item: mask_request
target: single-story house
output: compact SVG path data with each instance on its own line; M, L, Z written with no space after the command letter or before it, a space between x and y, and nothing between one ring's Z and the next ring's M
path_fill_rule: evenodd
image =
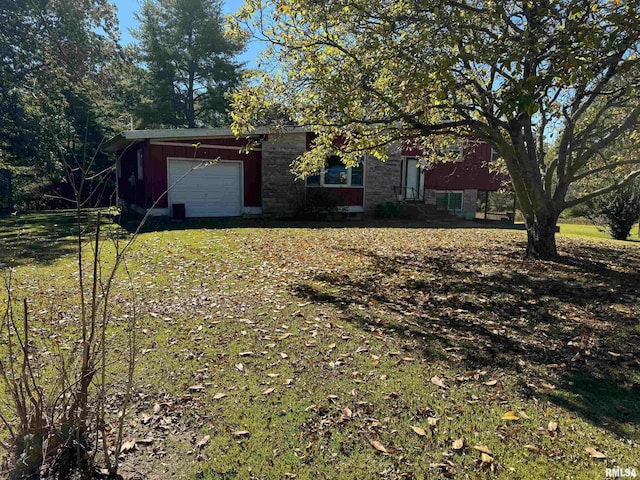
M304 180L297 180L290 171L291 163L311 146L313 133L300 128L293 128L284 133L257 132L239 140L227 129L172 129L124 131L106 143L105 149L117 154L117 180L119 201L131 209L142 213L151 208L151 214L179 217L214 217L252 215L271 217L294 216L311 202L329 202L346 212L373 214L377 205L386 202L418 202L437 205L459 214L471 217L475 215L478 191L497 191L505 179L490 172L486 165L491 159L492 151L490 145L479 143L460 152L460 161L440 164L426 171L416 164L417 152L400 144L390 147L389 160L385 162L366 157L359 167L345 168L337 156L328 157L325 170Z

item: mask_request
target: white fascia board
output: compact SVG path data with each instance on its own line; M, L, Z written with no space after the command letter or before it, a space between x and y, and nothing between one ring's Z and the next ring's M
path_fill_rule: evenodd
M229 128L196 128L192 129L160 129L138 130L129 130L121 132L122 137L128 140L165 139L205 138L210 137L225 137L236 138L237 136ZM280 130L276 130L262 127L244 135L260 135L272 133L299 133L311 131L303 127L293 127Z

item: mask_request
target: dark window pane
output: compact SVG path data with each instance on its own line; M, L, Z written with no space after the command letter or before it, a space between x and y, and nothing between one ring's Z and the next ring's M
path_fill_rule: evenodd
M364 169L362 164L359 165L351 168L351 185L354 186L362 186L363 184Z
M339 157L335 155L330 155L327 159L324 182L325 185L334 185L347 184L347 169L342 163Z
M320 184L320 175L311 175L306 178L306 185L309 186L319 186Z
M449 193L449 207L448 205L449 210L454 211L458 211L462 209L462 193L457 192L459 193Z

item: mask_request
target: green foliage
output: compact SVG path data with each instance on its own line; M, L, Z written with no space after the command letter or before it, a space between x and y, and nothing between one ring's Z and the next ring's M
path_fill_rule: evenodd
M107 169L113 162L108 156L99 152L99 145L117 123L117 113L112 100L120 88L120 77L125 61L118 44L119 33L113 7L104 0L79 0L40 2L22 2L0 0L0 54L4 60L0 63L0 168L9 168L14 176L14 197L17 208L41 208L59 205L65 201L52 201L47 196L73 198L72 189L66 179L65 163L76 167L87 152L98 152L92 160L93 173Z
M375 208L375 216L382 218L394 218L399 216L401 212L401 206L395 202L390 201L382 203L378 203Z
M602 165L597 160L608 153L607 147L635 130L640 112L638 53L640 1L590 3L586 8L583 1L525 2L511 0L454 2L424 0L417 9L411 1L357 0L348 3L307 0L247 0L230 27L231 34L243 35L247 30L268 44L263 63L279 68L277 76L271 69L256 73L234 96L234 128L239 134L250 130L268 117L274 106L295 124L309 126L319 133L312 150L299 158L294 168L302 177L318 170L329 150L338 150L346 165L354 166L365 151L384 161L391 145L404 140L423 150L424 163L443 159L444 147L457 138L486 141L494 147L509 171L529 232L528 255L549 258L557 255L552 228L562 211L588 199L592 192L568 199L568 187L602 168L612 174L621 160L613 155ZM631 173L615 177L614 188L640 175L637 157ZM341 135L346 140L338 147L333 141ZM559 147L550 152L549 143Z
M604 227L615 240L626 240L628 237L633 226L640 218L640 184L637 183L614 192L598 197L590 204L591 210L588 217L597 225Z
M325 218L329 217L333 214L339 213L341 206L344 206L344 198L341 194L338 189L322 188L308 188L306 190L303 209L302 216L314 218L320 217Z
M140 13L135 15L141 24L135 33L139 43L139 56L142 68L138 72L143 88L139 112L145 126L189 127L225 125L229 123L226 93L237 84L242 66L232 58L243 50L245 42L242 38L231 40L224 37L220 0L146 0L142 3Z

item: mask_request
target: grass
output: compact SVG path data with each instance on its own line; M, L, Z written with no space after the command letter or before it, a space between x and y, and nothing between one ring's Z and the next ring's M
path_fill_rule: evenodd
M560 229L560 234L575 237L580 237L594 239L604 239L611 240L610 234L601 230L592 224L587 222L581 223L565 222L562 218L559 223ZM640 237L638 237L638 223L632 229L629 237L626 241L636 242L640 242Z
M403 228L401 221L368 226L318 223L306 225L202 222L166 223L142 234L129 262L143 320L134 404L126 436L139 442L136 450L128 454L120 470L130 478L250 479L255 478L430 478L580 479L603 478L607 467L640 467L640 324L640 249L638 244L558 236L562 258L557 262L531 262L520 259L527 238L522 230ZM16 293L29 298L34 312L55 312L62 320L56 325L33 319L43 339L55 332L60 338L74 313L73 259L67 255L67 230L47 234L47 248L32 251L27 243L13 245L18 225L32 225L38 238L48 229L37 225L66 224L59 216L23 216L0 221L0 247L10 249L2 262L15 267ZM118 338L131 297L122 276L114 303L113 361L123 354ZM117 380L109 394L115 419L122 396ZM491 460L483 462L477 444L489 448ZM607 455L602 461L589 456L587 446ZM517 420L504 419L508 411L516 412Z

